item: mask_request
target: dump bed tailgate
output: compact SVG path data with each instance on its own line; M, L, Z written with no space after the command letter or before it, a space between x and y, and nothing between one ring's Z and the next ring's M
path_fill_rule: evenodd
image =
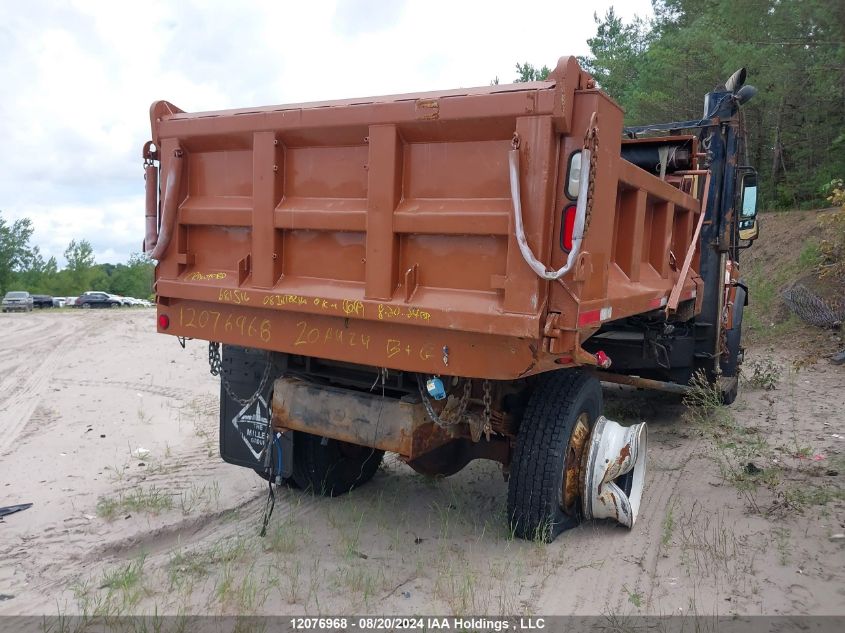
M389 367L470 375L513 377L530 371L535 363L549 289L522 260L514 236L507 158L516 131L530 166L522 173L522 203L528 240L549 249L559 140L569 122L560 105L581 79L575 64L574 78L435 93L194 114L184 113L167 102L155 102L151 111L153 138L161 163L162 224L168 222L166 205L173 204L173 227L155 273L160 313L168 316L168 333Z

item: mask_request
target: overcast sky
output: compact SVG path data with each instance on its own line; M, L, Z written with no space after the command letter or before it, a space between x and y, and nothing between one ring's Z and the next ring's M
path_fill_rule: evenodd
M497 75L503 84L514 80L517 60L553 67L559 56L588 53L586 40L595 34L594 11L602 15L611 4L625 18L651 15L650 0L584 1L487 0L482 2L426 0L313 0L125 2L80 0L13 2L2 0L0 8L0 210L7 221L29 216L35 225L34 243L64 266L63 252L71 238L91 241L98 263L124 261L140 248L144 228L143 179L140 150L150 136L148 110L153 100L166 99L186 111L194 111L486 85Z

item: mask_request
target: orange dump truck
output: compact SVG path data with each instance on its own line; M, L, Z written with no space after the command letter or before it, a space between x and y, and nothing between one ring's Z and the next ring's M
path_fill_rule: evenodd
M435 92L188 114L164 100L151 107L152 140L144 147L147 201L145 250L155 259L159 333L209 341L210 370L221 377L220 438L222 459L255 470L267 480L330 495L342 494L374 477L385 450L396 453L418 473L449 476L477 457L501 462L509 487L507 515L516 535L549 539L586 518L612 518L629 527L635 520L645 480L645 425L624 427L603 417L600 380L681 391L698 371L732 400L736 393L742 311L748 292L739 280L738 253L756 237L756 173L736 163L742 139L737 110L753 93L742 70L706 98L703 119L625 129L620 109L570 57L561 59L547 81Z

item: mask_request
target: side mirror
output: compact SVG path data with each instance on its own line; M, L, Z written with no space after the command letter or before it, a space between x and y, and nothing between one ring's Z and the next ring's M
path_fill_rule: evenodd
M757 212L757 173L752 171L744 173L741 177L739 213L739 239L744 240L753 241L758 237L759 229L756 218Z

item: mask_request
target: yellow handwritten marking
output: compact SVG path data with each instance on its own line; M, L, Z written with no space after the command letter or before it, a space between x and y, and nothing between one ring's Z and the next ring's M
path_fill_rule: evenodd
M405 316L409 319L430 320L431 316L430 313L419 308L413 307L409 307Z
M301 305L307 304L308 300L304 297L293 294L283 294L281 295L277 295L265 296L263 300L263 304L269 306Z
M332 310L336 311L338 310L338 306L337 302L332 302L328 300L320 298L313 298L313 304L320 309L328 311Z
M386 349L387 357L392 358L400 353L401 349L401 341L394 339L387 339Z
M231 332L233 327L240 329L241 335L251 338L259 338L265 342L269 342L272 336L271 323L269 319L264 319L258 322L258 317L253 317L247 325L245 316L236 316L230 313L224 313L212 310L198 310L192 307L179 308L179 326L188 329L210 329L212 336L216 335L221 317L226 316L224 327L225 332Z
M414 319L419 320L430 320L432 315L428 312L417 307L409 306L404 313L402 306L395 306L379 304L378 309L378 319L382 320L387 319L391 319L404 317L410 320Z
M323 345L339 345L351 347L356 347L360 346L368 350L371 342L371 336L342 328L326 327L325 329L318 327L310 327L306 321L301 321L296 324L297 332L294 342L294 346L311 345L322 342Z
M237 305L245 304L250 302L251 296L245 291L237 289L233 290L229 289L220 289L218 296L218 301L233 303Z
M378 319L381 320L387 319L394 318L401 316L401 308L382 304L379 304L378 309Z
M192 273L187 276L187 281L194 281L217 280L225 279L228 275L224 272L220 272L204 273L196 271Z
M357 316L364 317L364 305L361 301L357 300L343 300L342 307L344 313L348 316Z

